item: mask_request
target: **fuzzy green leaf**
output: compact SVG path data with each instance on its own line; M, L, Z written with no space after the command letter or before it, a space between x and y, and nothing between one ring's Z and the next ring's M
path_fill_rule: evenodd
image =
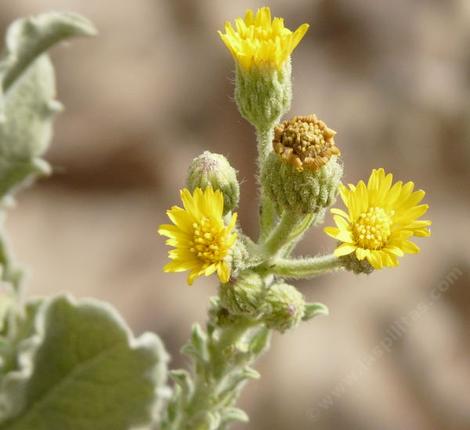
M72 37L83 36L92 36L96 34L96 30L92 23L85 18L77 14L64 12L51 12L32 17L19 19L15 21L9 26L6 37L6 47L0 67L3 93L6 93L13 84L32 63L37 58L53 46L61 41Z
M35 319L36 331L34 338L38 346L22 358L23 362L30 361L30 374L19 390L11 391L10 402L17 402L20 406L8 420L0 423L0 430L91 430L127 430L135 426L148 425L160 402L156 397L166 382L166 365L168 357L158 337L149 333L135 339L122 319L111 306L92 300L75 301L68 297L61 296L52 300L39 308Z
M56 92L54 70L45 52L55 44L70 37L96 34L91 23L78 15L66 13L47 13L36 17L20 19L11 24L6 35L6 45L0 61L0 199L20 184L27 182L38 175L48 174L50 169L47 163L40 158L48 147L52 136L52 121L55 113L61 110L61 104L55 100Z
M307 303L305 306L304 314L302 320L305 321L309 320L317 316L324 315L324 316L328 316L329 315L329 311L327 306L321 303Z
M225 424L233 422L245 422L243 423L249 422L249 418L245 411L235 407L228 407L224 409L221 411L222 421Z

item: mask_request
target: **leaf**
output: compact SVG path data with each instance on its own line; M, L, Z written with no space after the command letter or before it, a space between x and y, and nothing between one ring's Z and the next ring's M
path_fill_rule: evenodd
M5 197L7 193L22 183L26 183L37 175L44 175L50 173L50 167L41 157L49 145L52 135L52 121L55 114L61 110L61 104L54 100L56 95L54 70L50 61L45 52L56 43L73 36L93 35L96 31L89 21L78 15L66 13L48 13L35 17L18 20L11 24L6 34L6 47L0 62L0 198Z
M54 111L48 107L55 96L55 85L53 68L48 58L44 55L26 72L18 85L13 87L4 103L4 118L0 125L0 196L4 196L8 192L31 176L39 174L48 174L50 170L49 165L39 157L47 150L52 134L52 122Z
M270 330L263 326L256 332L250 340L249 349L250 352L254 357L260 355L263 351L269 347L269 345L271 334Z
M199 364L203 364L207 362L208 358L207 343L207 335L202 329L199 324L194 324L192 328L191 336L189 341L181 348L181 352L185 355L196 360Z
M35 352L28 355L31 363L31 374L21 391L14 393L10 400L14 402L19 400L21 406L14 416L0 424L0 430L127 430L134 426L148 425L160 402L156 395L166 383L166 365L168 356L157 336L147 333L138 338L134 338L125 323L112 307L94 300L75 301L69 297L59 296L40 307L35 320L37 334L33 336L39 344Z
M23 313L8 320L7 331L7 337L4 338L4 342L0 348L1 363L0 368L0 423L21 411L25 401L25 388L32 373L33 361L34 354L38 347L41 339L36 335L35 326L36 318L41 306L44 306L44 302L39 300L29 302L26 306Z
M49 12L33 17L19 19L15 21L9 26L6 37L6 52L4 53L0 68L3 92L6 93L12 85L34 60L53 46L65 39L78 36L92 36L97 34L96 29L90 21L78 14L62 12Z
M329 315L329 311L327 306L321 303L307 303L305 306L304 314L302 318L303 321L307 321L317 316L324 315L324 316L328 316Z
M249 418L245 411L235 407L226 407L228 408L224 408L221 412L222 422L225 424L232 422L242 422L246 423L249 422Z
M191 375L186 370L182 369L176 369L178 370L173 370L169 372L171 379L180 387L185 400L186 400L193 394L194 390L194 384L192 380Z

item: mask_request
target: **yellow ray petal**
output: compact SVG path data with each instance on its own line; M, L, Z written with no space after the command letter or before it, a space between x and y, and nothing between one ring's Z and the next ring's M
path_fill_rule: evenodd
M355 245L348 243L344 243L339 246L339 248L338 246L334 252L335 256L339 257L350 254L355 251L357 247Z

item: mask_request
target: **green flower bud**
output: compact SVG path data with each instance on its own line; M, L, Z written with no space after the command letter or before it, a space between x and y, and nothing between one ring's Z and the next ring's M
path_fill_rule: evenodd
M324 214L324 209L330 206L335 202L339 184L342 176L343 170L342 164L338 161L337 157L332 157L325 165L316 171L311 171L307 170L299 171L289 164L284 162L275 154L271 153L267 160L262 173L262 180L266 193L274 203L277 211L280 215L285 210L304 214L313 213Z
M261 130L266 130L279 120L279 118L289 110L292 98L291 64L289 59L278 69L254 67L246 71L238 65L236 71L235 94L235 100L241 115L244 118L257 128Z
M354 253L348 255L340 257L339 258L345 269L354 273L355 274L371 274L374 270L373 266L369 263L367 259L359 260Z
M266 307L268 310L265 314L264 320L268 328L276 329L281 332L294 327L298 325L304 316L305 308L305 302L302 294L294 287L283 282L279 282L271 286L268 290L265 297Z
M239 202L239 197L240 193L239 186L235 169L231 166L226 158L222 155L206 151L193 160L188 170L187 185L191 192L198 187L204 189L211 185L214 190L220 190L224 197L224 215L236 208Z
M244 237L242 232L237 229L237 233L239 240L236 241L231 250L229 257L229 262L233 271L231 271L232 275L231 276L236 278L240 272L247 266L247 262L250 256L243 239Z
M220 305L228 311L231 315L244 316L256 318L261 313L264 300L265 290L264 284L262 279L258 274L250 273L232 282L220 285L219 295L220 299Z
M261 180L268 196L274 203L279 215L285 210L304 214L313 213L323 213L325 208L334 203L343 171L343 168L337 157L340 153L334 142L335 132L327 127L326 124L312 116L295 117L291 120L285 121L276 128L273 142L274 152L270 154L263 169Z

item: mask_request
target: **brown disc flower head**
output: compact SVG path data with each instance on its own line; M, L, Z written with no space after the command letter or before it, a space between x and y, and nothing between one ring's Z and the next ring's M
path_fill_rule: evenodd
M314 171L318 170L328 162L332 156L336 156L340 155L340 150L335 146L334 137L337 133L331 129L322 121L313 114L306 116L297 116L278 125L274 131L273 147L275 152L284 160L293 166L299 171L306 170Z

